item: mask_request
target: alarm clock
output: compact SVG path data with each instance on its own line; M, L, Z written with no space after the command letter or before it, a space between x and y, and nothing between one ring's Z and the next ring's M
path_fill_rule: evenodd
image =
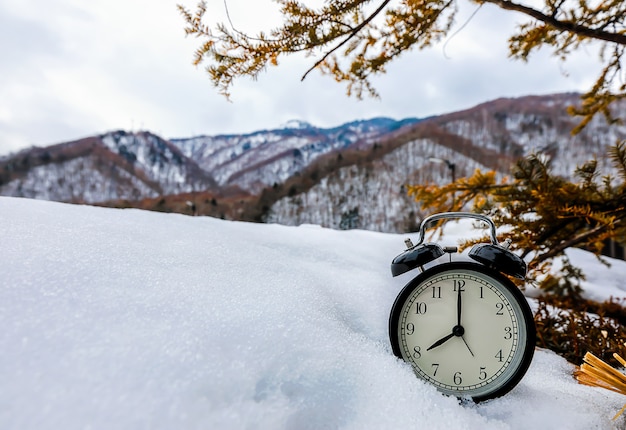
M443 393L463 398L470 398L477 402L502 396L514 388L525 374L532 360L537 337L532 312L523 294L507 276L524 279L528 267L520 257L508 250L509 243L499 244L496 238L496 227L491 219L483 215L461 212L447 212L426 217L420 225L418 243L414 246L410 240L406 241L408 248L391 262L392 275L397 276L416 268L421 272L403 287L392 307L389 320L389 335L393 353L411 365L418 377L430 383ZM468 261L453 261L453 254L457 253L457 247L443 247L436 243L423 243L427 226L436 221L451 218L470 218L485 222L490 228L491 243L476 244L470 249ZM450 254L440 265L435 262L446 254ZM429 262L434 264L424 269Z

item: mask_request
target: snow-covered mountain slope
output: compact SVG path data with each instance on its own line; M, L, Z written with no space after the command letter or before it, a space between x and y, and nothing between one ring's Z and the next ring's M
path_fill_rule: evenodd
M482 104L471 109L434 118L432 122L448 132L467 139L484 148L501 153L524 155L533 152L542 153L552 158L552 165L554 173L567 177L571 177L576 168L592 158L597 158L601 168L608 173L611 169L606 156L606 148L618 141L626 139L626 124L608 124L602 115L598 115L578 134L572 135L572 131L581 119L570 115L566 112L569 106L576 106L580 104L580 95L572 93L547 96L530 96L517 99L505 98ZM626 102L619 102L611 106L617 118L626 118Z
M256 224L135 210L108 209L15 198L0 197L0 223L3 227L0 296L0 428L25 430L248 429L403 429L408 428L485 430L620 429L626 418L610 421L626 400L618 394L579 385L572 376L574 366L549 351L537 350L529 371L517 387L506 396L476 405L447 397L414 376L409 366L394 357L387 335L388 314L396 295L413 274L392 278L388 264L404 247L402 236L357 230L337 231L309 225L298 227ZM605 297L626 292L623 281L626 263L617 261L608 269L589 256L579 259L589 276L586 292ZM448 232L449 240L466 230L464 226Z
M375 138L417 121L413 119L398 121L385 118L376 118L371 120L357 121L330 129L321 129L302 122L287 124L284 129L259 131L251 134L223 136L205 136L167 141L149 132L132 133L119 131L44 148L34 148L0 158L0 195L36 198L62 201L96 203L125 200L132 201L191 192L235 188L255 194L276 183L281 183L298 173L321 155L340 148L369 146Z
M381 140L379 156L370 155L349 166L342 167L331 172L314 185L299 192L283 196L270 206L265 215L267 221L290 225L312 223L334 228L355 227L386 232L413 231L420 205L406 195L404 184L434 183L443 184L452 180L452 173L458 178L471 175L476 169L497 171L501 175L509 174L512 163L519 157L534 152L550 158L554 172L568 178L573 178L576 167L594 158L605 175L613 172L606 149L617 141L626 139L626 126L618 125L608 126L602 117L597 117L580 133L574 136L570 132L579 123L566 112L567 107L578 102L578 94L565 94L550 96L495 100L464 111L432 118L416 123L387 139ZM615 107L626 118L626 103ZM454 165L453 173L442 160Z
M603 174L612 173L606 149L617 141L626 139L626 125L608 125L603 117L596 117L579 135L570 134L580 119L568 115L567 108L580 102L579 94L558 94L496 100L462 111L420 120L410 119L399 121L383 118L352 122L332 129L321 129L302 121L290 121L283 128L239 135L205 136L168 141L146 132L136 133L117 132L47 148L36 148L0 159L0 195L147 208L163 211L187 211L232 219L277 222L291 225L314 223L333 228L363 228L387 232L399 232L413 229L421 208L407 196L405 185L424 182L445 183L454 177L470 176L475 169L492 170L503 176L509 174L514 161L533 151L551 159L553 172L572 179L576 167L595 157ZM615 104L615 117L626 118L625 102Z
M183 155L175 146L159 137L147 132L135 133L117 131L98 136L44 148L36 148L23 151L13 156L0 159L0 194L61 201L95 203L111 200L135 200L162 195L175 194L214 187L216 182L194 162Z
M278 200L269 210L266 216L266 221L289 225L314 224L343 229L356 228L375 231L390 232L413 231L418 221L419 207L406 191L405 185L431 182L438 183L445 183L451 179L449 169L444 166L434 166L430 158L446 159L455 164L460 171L472 172L476 169L490 170L488 166L483 165L471 158L466 157L429 139L416 139L371 162L343 167L322 178L320 182L304 192Z
M196 162L186 157L171 143L157 136L147 132L129 133L120 131L102 135L102 142L114 153L121 155L131 163L134 169L142 172L151 181L160 185L162 195L173 194L192 191L199 188L214 185L213 179L208 174L198 167Z
M370 147L376 138L404 126L417 122L416 118L399 121L386 118L376 118L370 120L353 122L331 129L321 129L301 121L292 121L285 124L285 128L274 130L265 130L243 135L209 136L202 136L189 139L172 139L172 143L179 147L188 157L196 160L203 169L211 173L220 185L235 185L255 193L276 183L280 184L302 170L320 156L329 152L350 147Z

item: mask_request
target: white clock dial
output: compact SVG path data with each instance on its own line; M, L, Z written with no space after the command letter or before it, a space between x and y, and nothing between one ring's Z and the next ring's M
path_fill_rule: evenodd
M394 304L390 320L390 335L395 353L411 364L419 377L433 384L442 392L462 397L467 396L479 400L500 395L512 388L526 371L534 350L535 332L531 313L523 296L509 280L475 263L448 263L429 270L421 274L407 285Z

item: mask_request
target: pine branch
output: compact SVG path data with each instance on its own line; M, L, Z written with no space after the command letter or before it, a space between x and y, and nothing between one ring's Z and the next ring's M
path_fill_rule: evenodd
M324 54L324 56L320 59L312 66L305 72L301 78L301 82L306 78L308 74L321 64L331 55L352 39L366 26L392 1L390 0L384 0L380 6L367 18L361 23L350 31L345 39L330 50Z
M533 260L533 263L537 264L561 254L565 249L573 247L590 241L592 237L598 236L603 233L608 229L608 225L601 225L594 228L565 241L560 242L559 244L551 248L549 251L539 255Z

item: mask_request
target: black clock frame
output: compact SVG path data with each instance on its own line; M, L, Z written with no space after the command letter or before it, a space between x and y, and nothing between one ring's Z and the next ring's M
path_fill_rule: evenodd
M521 291L506 277L480 264L463 261L457 261L437 265L419 274L405 285L396 298L389 317L389 337L394 355L403 359L401 349L398 329L403 305L416 288L420 286L426 279L443 272L457 270L471 270L492 277L503 285L519 304L523 314L523 322L526 332L526 343L520 347L524 350L521 362L513 374L495 390L484 395L471 397L476 403L502 396L513 389L525 375L532 361L534 353L536 340L536 330L533 315L529 305Z
M520 381L526 373L532 361L536 340L536 329L532 312L523 294L513 283L510 279L487 267L477 263L471 262L458 261L445 263L430 268L421 273L406 284L397 297L391 309L389 320L389 336L394 355L402 359L402 355L399 336L399 323L403 306L406 301L413 292L417 288L427 279L442 272L458 270L468 270L478 272L491 277L505 287L518 303L523 314L523 322L527 335L525 344L521 346L523 355L519 365L512 375L493 391L483 395L472 397L473 401L478 402L502 396L512 390Z

